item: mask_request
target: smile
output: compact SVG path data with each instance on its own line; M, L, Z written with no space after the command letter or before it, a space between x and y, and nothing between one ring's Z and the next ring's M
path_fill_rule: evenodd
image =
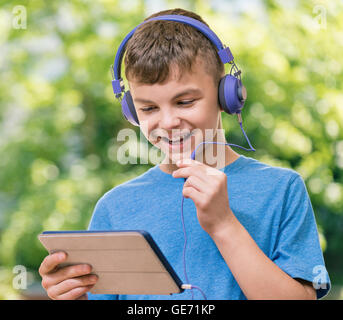
M192 135L190 132L189 134L181 138L179 138L176 140L169 140L168 138L162 137L161 136L160 141L162 141L162 143L166 145L170 152L180 151L184 151L183 150L190 140L190 138Z
M162 137L162 140L167 143L171 145L179 145L183 143L183 141L187 140L191 135L191 133L188 134L181 138L180 137L176 139L172 140L169 139L165 137Z

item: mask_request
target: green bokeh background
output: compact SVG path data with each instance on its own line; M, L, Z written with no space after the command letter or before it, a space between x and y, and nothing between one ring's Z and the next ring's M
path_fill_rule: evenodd
M115 52L124 36L148 15L161 10L178 7L192 10L201 15L218 35L231 49L243 73L243 81L248 90L248 99L242 114L244 127L257 153L250 153L239 149L235 151L269 164L293 169L300 173L306 183L318 225L322 249L333 286L329 299L343 299L343 166L343 95L342 91L343 37L343 6L341 1L227 1L223 0L201 1L100 1L82 0L38 1L2 1L0 5L0 299L29 298L41 290L38 268L46 252L37 239L37 235L44 230L78 230L87 228L95 203L107 190L144 172L154 164L119 164L116 153L121 143L116 138L120 129L129 128L139 134L139 128L134 127L124 120L119 103L113 97L109 67L113 63ZM228 142L247 145L235 118L223 114L223 122ZM28 289L19 291L13 288L13 267L21 264L28 269ZM26 28L20 29L25 20L18 19L23 7L26 12Z

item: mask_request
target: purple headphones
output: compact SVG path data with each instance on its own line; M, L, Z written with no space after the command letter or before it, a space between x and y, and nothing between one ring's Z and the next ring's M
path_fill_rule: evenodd
M231 64L230 73L225 75L220 81L218 91L219 102L222 109L229 114L240 114L247 96L247 92L241 81L241 70L238 69L234 61L234 58L229 48L223 45L215 33L204 24L195 19L181 15L164 15L162 16L154 17L140 24L131 31L124 39L120 45L116 55L113 67L113 76L112 85L115 96L121 100L122 111L125 118L132 124L139 127L139 122L130 91L126 91L121 76L121 65L127 42L132 36L137 28L148 21L157 20L165 20L179 22L192 26L198 30L203 34L215 45L218 50L219 57L224 64L228 63ZM123 98L121 99L122 92L124 92Z

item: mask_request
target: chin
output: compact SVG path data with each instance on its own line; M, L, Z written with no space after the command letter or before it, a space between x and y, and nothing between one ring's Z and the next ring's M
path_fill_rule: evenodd
M179 160L181 160L192 157L191 156L191 153L189 152L178 152L172 153L168 151L166 151L162 148L161 148L157 145L154 146L159 149L160 149L164 156L164 158L162 161L162 163L167 164L177 164L175 163ZM189 153L189 157L188 154L188 153Z
M173 155L169 154L169 156L165 158L166 159L162 161L165 163L172 164L176 164L177 161L180 160L190 159L191 157L191 153L189 152L185 152L183 153L178 153Z

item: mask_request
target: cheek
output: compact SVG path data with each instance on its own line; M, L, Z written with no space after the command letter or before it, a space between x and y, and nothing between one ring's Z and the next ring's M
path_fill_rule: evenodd
M159 145L157 137L161 135L161 130L160 130L154 126L153 127L149 126L143 126L145 125L141 126L140 127L141 132L150 143L156 146L158 146Z
M199 127L212 127L216 122L218 117L218 113L221 111L217 105L217 101L212 99L208 99L208 100L203 102L200 106L200 107L192 116L192 122L195 124L199 124Z
M149 132L150 132L148 127L146 123L143 120L142 122L139 118L140 124L139 128L140 126L141 135L142 133L145 137L146 138L148 139Z
M150 129L141 125L140 124L140 129L141 133L140 131L141 138L139 139L143 139L142 136L143 134L145 138L145 139L149 141L151 143L152 143L154 139L153 137L155 137L151 134L151 130L148 130Z
M153 123L147 119L141 118L139 118L140 124L140 129L141 133L145 136L146 139L150 141L154 136L153 134L154 132L153 128Z

